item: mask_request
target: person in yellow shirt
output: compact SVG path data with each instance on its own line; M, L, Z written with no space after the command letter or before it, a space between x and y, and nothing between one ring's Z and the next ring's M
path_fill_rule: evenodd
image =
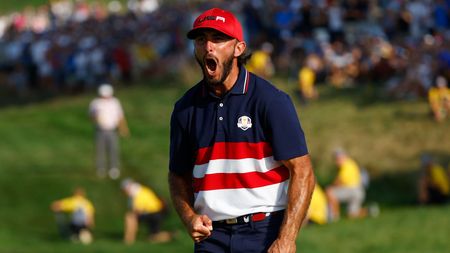
M311 68L306 65L299 70L298 76L299 88L299 89L302 100L305 102L309 101L309 100L317 98L317 92L314 86L315 84L315 73Z
M419 177L418 184L418 199L420 204L440 204L445 203L449 200L450 192L450 180L447 173L444 168L444 167L434 161L432 157L427 154L421 156L422 163L421 176Z
M330 216L331 220L337 220L340 216L340 203L347 203L347 214L349 218L354 218L365 217L368 213L366 208L361 208L365 198L365 190L363 186L361 173L358 164L346 154L343 150L339 149L334 152L335 163L338 169L338 173L333 183L327 187L326 192L330 207Z
M124 191L128 198L129 209L125 215L125 223L124 242L127 244L133 244L135 241L139 224L144 224L147 226L149 233L149 240L153 242L167 242L171 240L171 234L166 231L161 231L161 224L167 213L167 208L164 201L151 189L129 178L123 180L121 184L122 190Z
M447 80L442 76L438 76L436 80L436 86L429 89L428 94L428 101L435 120L439 122L450 116L450 90L447 86Z
M51 205L51 210L56 213L56 219L60 232L63 237L70 236L71 239L75 241L79 241L85 244L91 243L93 239L91 231L94 226L94 216L95 210L91 201L86 198L86 194L84 188L79 187L74 190L73 196L54 201ZM70 220L68 223L66 216L70 216Z
M317 224L322 225L327 223L328 221L328 203L326 195L321 186L317 183L316 183L312 196L312 197L306 218L305 217L305 222Z
M319 64L321 63L316 61L316 54L309 54L306 58L303 65L300 69L298 73L298 79L299 91L301 100L305 103L310 100L318 98L318 92L315 87L316 77L316 72L320 67Z
M273 51L273 46L272 44L268 42L264 42L259 50L257 50L252 53L251 57L246 65L247 70L260 76L264 78L269 79L273 76L274 72L274 66L271 57L271 55Z

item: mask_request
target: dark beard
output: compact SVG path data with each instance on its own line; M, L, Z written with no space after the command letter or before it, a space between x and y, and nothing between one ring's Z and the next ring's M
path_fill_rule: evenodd
M212 87L223 84L225 80L228 76L231 71L233 63L234 56L231 55L229 58L224 61L222 65L223 67L223 72L218 81L211 80L207 78L206 67L204 63L204 61L202 61L196 57L195 57L197 62L200 66L202 70L204 78L205 83L210 87Z

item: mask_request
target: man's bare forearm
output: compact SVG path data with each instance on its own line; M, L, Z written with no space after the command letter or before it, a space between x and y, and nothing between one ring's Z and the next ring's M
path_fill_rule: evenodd
M298 234L300 228L308 210L315 184L315 178L313 173L311 161L309 155L304 155L306 156L299 157L283 162L290 170L290 179L288 191L288 204L285 213L285 217L279 233L279 238L284 238L290 240L295 240Z
M186 226L189 221L195 214L193 207L193 196L192 179L190 174L183 175L179 175L171 172L169 172L169 185L171 197L174 207L182 221Z

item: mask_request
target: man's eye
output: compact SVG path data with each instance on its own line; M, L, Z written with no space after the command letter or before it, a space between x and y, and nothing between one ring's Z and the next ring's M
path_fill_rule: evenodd
M215 41L220 42L225 41L229 39L227 36L219 35L218 36L214 36L213 39Z
M201 36L202 37L197 37L195 40L196 43L203 43L205 41L205 37Z

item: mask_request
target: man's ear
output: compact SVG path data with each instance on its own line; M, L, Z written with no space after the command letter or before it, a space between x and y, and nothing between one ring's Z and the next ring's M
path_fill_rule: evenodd
M237 57L241 56L244 52L246 48L246 43L243 41L238 41L235 47L234 54L235 57Z

